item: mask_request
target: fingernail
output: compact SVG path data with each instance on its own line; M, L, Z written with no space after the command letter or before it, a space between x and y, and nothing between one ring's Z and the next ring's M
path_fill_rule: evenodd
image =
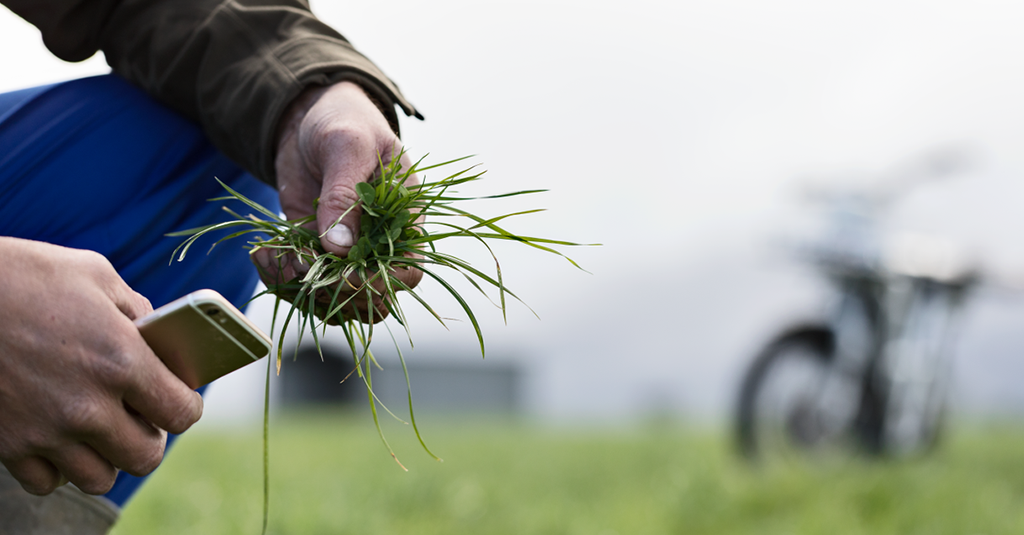
M198 413L196 417L195 421L198 421L201 417L203 413L204 409L204 401L201 394L194 392L197 405L198 403Z
M353 237L352 233L348 227L342 224L337 224L328 231L325 237L327 240L336 246L341 247L351 247L354 243Z

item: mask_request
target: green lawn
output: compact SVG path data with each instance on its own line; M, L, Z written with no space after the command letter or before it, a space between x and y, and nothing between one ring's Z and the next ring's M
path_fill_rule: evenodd
M389 458L365 414L344 416L306 413L278 415L272 425L271 533L284 534L463 534L486 535L564 534L623 535L660 534L1017 534L1024 533L1024 428L982 428L954 433L936 454L924 459L884 463L851 462L841 466L794 466L756 471L736 460L723 433L652 424L618 431L559 430L506 422L472 423L423 422L429 445L446 460L438 464L421 451L407 429L388 424L389 437L409 472L404 472ZM183 439L126 511L114 534L258 534L261 526L262 482L260 429L247 435L197 432Z

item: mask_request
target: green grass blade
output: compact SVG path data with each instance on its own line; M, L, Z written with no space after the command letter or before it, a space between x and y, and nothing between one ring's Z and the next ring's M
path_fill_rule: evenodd
M478 322L472 310L455 288L450 285L447 281L426 268L420 267L421 271L442 285L459 303L469 318L472 324L480 345L482 358L485 356L485 351L483 335Z
M414 406L412 396L412 390L410 378L404 355L399 345L392 334L392 339L402 367L407 387L407 396L410 415L410 420L416 436L422 448L436 461L443 462L443 460L432 452L426 444L418 428L414 414Z
M233 189L218 178L216 178L217 182L234 197L256 211L265 215L275 221L283 223L288 223L275 213L269 210L258 203L250 199L237 191Z
M264 418L263 427L263 513L262 534L266 535L267 533L269 518L269 432L270 410L270 385L273 362L271 358L267 358L267 372L265 382Z

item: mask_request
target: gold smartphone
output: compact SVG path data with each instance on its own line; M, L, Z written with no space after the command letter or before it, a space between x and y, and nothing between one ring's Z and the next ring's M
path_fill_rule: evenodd
M135 321L144 340L169 369L190 387L194 389L266 356L272 345L271 339L215 290L199 290L176 300Z

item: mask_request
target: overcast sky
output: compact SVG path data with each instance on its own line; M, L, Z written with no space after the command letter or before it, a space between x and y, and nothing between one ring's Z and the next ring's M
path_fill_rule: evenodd
M876 176L939 146L967 147L976 157L972 168L956 180L920 188L896 208L892 221L902 227L952 235L1004 271L1024 271L1024 244L1018 237L1024 224L1024 31L1024 7L1021 3L875 0L853 2L720 0L702 2L638 0L629 2L548 0L505 2L396 0L388 3L312 0L313 9L383 68L428 118L403 121L405 142L417 155L428 151L439 159L473 154L489 173L480 194L543 186L553 191L530 202L551 211L516 227L526 233L604 244L575 254L594 275L580 274L564 263L507 252L502 266L545 320L545 332L558 333L562 319L600 306L613 316L654 306L660 315L686 304L638 301L642 291L692 273L716 273L715 264L753 258L744 251L799 220L795 192L809 179L835 182ZM34 29L7 11L0 11L0 91L107 71L101 56L73 66L50 57ZM510 338L534 332L511 327Z
M384 68L428 118L427 122L405 121L406 142L413 150L443 157L475 154L493 178L492 189L545 185L554 191L539 201L554 210L542 227L579 240L665 247L664 225L671 224L671 241L681 244L716 234L718 228L756 225L792 192L785 187L797 177L880 170L940 145L969 145L980 153L989 174L1018 174L1024 167L1024 34L1024 8L1013 2L947 2L681 1L390 2L385 13L374 2L313 1L314 10ZM33 28L5 11L0 14L0 91L107 71L101 56L73 66L50 57Z

